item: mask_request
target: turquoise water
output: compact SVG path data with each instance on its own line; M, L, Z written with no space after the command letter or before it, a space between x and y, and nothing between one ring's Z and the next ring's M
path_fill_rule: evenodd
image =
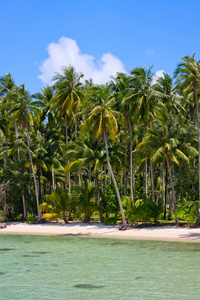
M199 291L200 283L200 243L150 241L109 238L101 238L69 236L46 236L24 235L11 235L1 234L0 239L0 299L10 300L15 299L71 299L148 299L200 299Z

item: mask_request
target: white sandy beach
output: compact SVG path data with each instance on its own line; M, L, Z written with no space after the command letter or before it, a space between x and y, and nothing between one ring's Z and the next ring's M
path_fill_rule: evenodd
M103 224L97 223L86 224L81 222L66 224L57 223L39 224L30 224L15 222L7 222L7 228L0 229L0 234L12 233L15 234L43 234L66 235L83 235L105 237L111 237L144 239L163 240L168 240L191 241L200 242L200 228L178 228L174 226L149 227L147 228L129 228L125 231L119 230L119 226L108 226Z

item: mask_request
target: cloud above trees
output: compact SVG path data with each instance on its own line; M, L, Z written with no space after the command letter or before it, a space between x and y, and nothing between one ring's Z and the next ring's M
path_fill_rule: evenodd
M56 72L62 73L62 67L64 66L68 67L69 65L73 66L78 73L84 73L84 80L91 78L95 84L103 84L109 81L111 76L115 76L117 72L126 72L123 64L117 56L115 56L111 53L106 53L98 60L94 57L88 54L82 53L75 40L65 37L61 37L57 43L53 42L49 44L47 48L48 52L48 58L43 61L40 67L41 74L39 76L40 80L45 84L52 84L52 79Z

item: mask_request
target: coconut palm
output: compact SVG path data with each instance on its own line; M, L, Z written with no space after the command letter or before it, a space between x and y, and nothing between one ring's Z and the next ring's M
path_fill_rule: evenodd
M70 66L71 67L64 67L63 70L63 74L58 73L52 78L55 82L56 96L52 99L51 103L53 108L55 109L59 109L64 117L65 118L66 138L66 145L68 141L67 122L67 117L71 115L73 115L75 126L75 131L77 135L77 123L76 114L79 103L80 104L81 100L84 96L84 93L82 89L82 85L80 81L84 74L80 74L76 73L74 68Z
M79 186L75 187L74 189L75 195L73 194L74 199L73 200L73 205L77 205L78 207L78 214L83 213L84 213L85 217L84 222L88 223L90 220L92 213L99 210L100 209L96 203L95 204L95 200L96 188L95 188L93 183L89 182L89 180L86 180L84 183L83 187Z
M157 110L157 115L155 120L151 123L145 136L143 141L136 147L137 151L143 151L148 152L151 157L153 162L156 162L165 160L166 162L169 174L170 180L175 211L176 224L178 224L177 211L177 204L172 173L171 168L171 163L179 164L180 160L183 160L188 162L188 158L187 154L197 155L196 149L189 145L190 140L185 140L187 130L187 126L180 124L177 120L173 119L169 119L167 110L164 106L161 110Z
M131 70L132 78L132 85L134 86L135 90L132 96L132 98L137 98L139 108L139 120L147 126L148 129L151 118L152 119L156 102L155 94L153 89L152 88L153 79L152 66L148 69L142 68L135 68ZM151 158L150 159L151 178L152 186L152 197L155 202L154 187L153 166ZM145 159L145 192L147 198L147 159Z
M200 225L200 138L199 123L199 119L198 98L198 90L200 86L200 61L196 61L194 53L193 56L185 56L182 58L182 62L179 63L175 72L175 76L177 77L177 85L179 90L184 96L188 96L193 102L195 108L196 114L196 120L198 136L199 161L199 216L197 221Z
M108 147L108 138L114 141L118 130L118 126L117 117L122 121L123 119L121 113L114 110L111 107L113 103L113 97L110 98L110 92L108 87L102 85L100 86L94 86L93 91L95 100L94 104L95 106L90 112L89 116L86 120L84 124L84 129L89 129L93 125L93 139L96 140L102 137L104 141L106 150L107 162L108 167L116 190L117 195L122 216L122 220L123 226L126 226L126 221L120 195L112 168L110 164L109 154Z
M43 202L39 207L40 210L45 212L50 213L55 217L62 217L66 225L68 222L66 212L68 211L71 206L69 191L58 188L50 194L45 196L47 202Z
M32 102L31 96L26 89L24 85L22 85L14 89L16 90L12 92L13 97L18 101L10 103L13 107L10 112L13 122L17 121L22 127L26 132L27 143L30 162L33 176L34 180L35 189L35 193L37 206L39 218L39 221L41 221L41 213L39 209L39 204L38 191L35 173L31 152L30 146L30 142L29 131L31 124L36 123L34 124L39 124L38 119L39 121L40 115L40 109L35 106L33 100Z

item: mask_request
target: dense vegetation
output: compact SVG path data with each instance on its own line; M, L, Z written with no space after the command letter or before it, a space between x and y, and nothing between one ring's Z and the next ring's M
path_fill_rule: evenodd
M0 166L1 193L0 197L0 215L8 220L20 219L21 217L30 221L37 217L41 220L43 211L45 219L62 217L66 224L69 218L84 217L87 223L94 214L102 221L115 223L120 217L124 226L126 222L151 221L157 222L160 215L164 218L193 222L198 219L199 195L199 123L198 98L200 91L200 62L193 57L183 56L172 78L167 74L155 81L151 68L134 68L129 74L119 73L107 85L94 85L91 80L83 82L83 74L77 74L73 67L65 67L62 74L56 74L53 80L54 84L43 88L38 94L30 95L24 85L16 86L10 74L0 77L0 141L1 145Z

